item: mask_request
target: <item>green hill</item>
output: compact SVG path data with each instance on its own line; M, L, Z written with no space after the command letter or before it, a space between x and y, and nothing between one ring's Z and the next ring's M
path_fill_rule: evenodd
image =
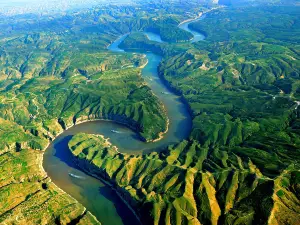
M226 8L216 10L206 15L206 19L191 24L190 28L206 33L207 40L195 43L183 42L190 39L190 34L177 29L176 25L181 21L192 18L205 9L199 3L184 3L164 4L145 1L137 5L109 6L54 17L45 15L39 17L31 15L8 18L1 16L0 25L0 215L0 224L99 224L96 218L74 199L55 186L42 168L43 151L55 137L69 127L84 121L98 119L108 119L125 124L137 132L143 141L152 141L167 129L167 117L163 104L152 92L141 76L141 66L147 62L143 54L123 53L111 53L106 47L121 34L132 32L120 46L126 49L136 51L151 51L164 57L157 71L166 84L183 97L193 118L193 127L189 138L162 151L141 155L122 154L103 137L98 135L78 134L71 139L69 146L75 161L81 169L110 183L132 207L144 224L216 224L252 224L297 225L300 218L300 190L299 171L300 148L299 13L298 7L266 5ZM140 32L155 27L156 32L172 43L158 43L149 40Z
M128 155L116 152L116 147L107 142L103 137L85 134L76 134L69 143L75 161L80 168L98 178L109 181L126 201L134 208L144 224L258 224L263 224L267 221L280 224L284 221L289 221L289 224L297 224L299 210L298 203L299 169L292 165L279 176L273 179L266 176L255 166L251 159L246 160L239 156L238 152L204 148L198 143L184 141L176 146L172 146L166 151L160 154L156 153L140 156Z

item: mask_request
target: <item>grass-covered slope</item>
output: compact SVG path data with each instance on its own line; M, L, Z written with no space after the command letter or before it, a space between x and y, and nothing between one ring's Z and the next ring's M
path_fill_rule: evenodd
M225 146L229 150L236 146L235 150L256 160L258 166L271 176L275 176L288 166L291 160L297 161L299 157L299 92L300 88L299 84L299 48L297 40L299 29L297 10L289 7L280 8L276 7L223 9L209 14L206 19L192 25L196 27L202 26L208 31L213 30L205 41L192 44L168 45L150 41L141 34L134 34L126 38L122 46L131 49L146 49L165 56L159 68L160 75L174 90L183 95L189 106L193 117L193 129L190 137L204 145L212 148ZM247 22L244 16L245 12L250 17L256 19ZM222 30L227 30L230 36L222 36ZM242 38L239 34L247 34L247 38ZM276 20L276 16L284 19ZM289 36L285 35L289 31Z
M176 25L163 24L159 24L152 27L148 27L147 30L150 31L154 32L160 35L162 40L168 42L186 42L192 39L193 37L194 36L190 33L181 29Z
M120 123L124 123L140 133L141 138L148 141L158 138L167 128L167 119L165 110L161 103L145 83L141 76L141 71L140 67L147 62L142 54L118 54L109 52L106 48L117 36L109 34L85 34L79 31L76 35L69 30L62 32L57 30L37 32L37 29L42 29L42 23L28 31L31 21L22 28L18 27L22 22L14 27L11 35L3 36L5 29L1 31L0 48L0 159L1 165L0 188L0 224L100 224L97 220L80 204L55 186L42 168L42 152L53 139L65 129L82 121L97 119L111 119Z
M79 34L76 38L70 35L61 35L48 33L44 34L37 34L32 34L22 35L8 40L4 39L1 42L0 59L1 89L5 88L5 82L23 79L29 79L34 77L45 76L68 77L76 75L90 76L97 73L122 67L135 65L140 66L145 63L140 56L133 57L125 54L116 55L105 50L107 46L117 36L107 35L102 35L100 39L94 40L95 36L91 36Z
M51 181L43 171L42 164L42 152L53 139L66 128L82 121L97 119L111 119L125 124L140 132L142 138L148 141L155 139L166 129L167 123L166 113L161 103L146 85L140 75L140 68L128 68L96 73L88 77L81 75L74 75L68 78L50 77L38 77L20 81L9 89L0 93L1 104L0 111L0 161L1 167L0 190L0 223L11 224L18 222L25 224L64 224L80 222L84 224L98 224L97 220L81 205L75 200L58 189Z
M185 53L177 54L164 60L159 69L161 76L169 82L172 87L184 96L190 106L194 118L191 138L198 140L201 144L214 148L220 146L226 146L227 151L236 151L253 160L259 168L271 176L276 175L290 164L290 160L297 162L299 158L299 91L300 85L299 81L300 67L297 41L292 38L298 36L299 28L297 24L299 17L295 15L293 8L273 8L266 7L263 14L258 8L235 9L235 15L231 9L209 15L206 21L196 22L193 26L203 26L208 30L213 29L216 35L208 35L207 41L197 43L189 48ZM246 9L250 18L257 18L251 21L250 28L240 29L238 25L245 26L246 22L243 14ZM225 25L230 34L229 40L222 37L221 42L218 35ZM293 27L289 30L290 38L285 35L286 28L291 22ZM252 39L236 38L240 33L253 37ZM283 20L274 20L274 15L286 18ZM231 17L235 17L235 23L228 23ZM290 10L290 14L283 13ZM273 29L271 34L269 27ZM265 35L257 35L262 32Z
M102 137L85 134L77 134L69 141L69 146L79 167L91 174L102 179L108 180L136 211L144 224L268 224L285 224L297 224L300 212L299 203L299 167L292 165L277 178L271 179L263 174L249 158L247 159L238 153L214 149L203 148L199 143L185 141L176 146L172 146L166 151L160 154L154 153L142 156L125 155L117 152L116 147L112 146Z
M86 221L90 224L100 224L86 209L70 196L66 194L55 186L47 176L41 167L43 154L41 151L33 150L29 143L28 146L23 145L17 146L17 151L1 150L0 155L0 216L0 224L69 224L81 219ZM28 139L30 135L23 132L15 133L17 125L6 121L1 121L1 130L5 130L7 139L10 133L9 143L15 142L19 134L23 138L26 134ZM3 143L3 134L1 134L1 143ZM18 148L28 148L22 151ZM20 139L17 141L24 141ZM14 139L11 138L15 135Z
M297 39L299 30L299 16L294 8L257 7L245 9L225 9L209 15L208 19L195 24L198 27L202 26L207 36L207 41L191 44L161 44L150 41L142 34L131 34L121 46L130 49L145 49L163 55L164 59L159 68L160 75L170 86L184 97L193 116L193 130L189 141L185 141L163 153L140 156L131 156L115 153L111 155L102 151L102 147L94 143L86 148L86 153L92 148L102 158L87 158L84 152L77 162L83 168L98 176L112 181L135 200L132 204L148 224L297 224L300 218L299 203L299 161L300 157L299 114L299 43ZM245 22L244 13L255 19ZM78 140L74 137L73 143L85 143L85 140ZM77 151L76 144L70 146L72 151ZM82 139L92 138L83 134ZM222 31L229 31L225 36ZM278 20L274 17L283 18Z
M299 14L298 12L299 6L275 6L265 7L260 6L256 7L247 7L225 8L223 10L213 11L206 16L205 20L201 20L190 24L189 27L194 30L202 32L206 34L208 40L219 41L221 42L226 41L237 41L246 40L250 42L261 41L274 43L278 42L282 44L285 42L295 43L299 43Z
M162 78L186 100L193 118L193 130L189 139L162 152L139 156L121 154L102 137L82 134L75 136L69 144L79 167L110 182L135 209L145 224L297 224L300 216L299 189L300 110L299 55L299 22L298 7L250 8L227 8L207 16L207 19L190 26L207 34L206 41L193 44L187 43L160 44L150 41L139 33L132 34L125 40L123 48L147 50L164 55L159 71ZM131 31L141 31L158 24L176 25L183 20L194 17L200 7L190 8L189 4L169 6L141 3L142 10L137 10L132 6L97 9L53 19L42 17L39 24L35 23L36 17L30 16L24 22L22 17L0 20L0 161L1 165L0 188L0 223L13 224L19 222L25 224L88 224L97 222L80 204L53 185L41 167L42 151L50 141L66 128L84 120L103 118L125 123L138 131L145 140L154 140L166 127L166 118L164 109L140 76L140 66L146 62L141 54L115 54L107 52L106 47L117 35ZM252 20L245 20L245 14Z
M166 130L167 120L165 111L161 103L146 85L140 74L142 70L138 68L146 63L144 56L139 54L118 54L109 52L106 47L120 35L131 30L145 29L149 26L164 21L175 24L184 19L193 17L198 9L192 9L189 14L182 14L189 6L183 8L157 7L161 9L156 12L156 5L149 9L145 3L140 5L146 10L142 13L136 10L134 6L106 6L102 8L81 11L64 15L22 15L14 17L6 17L1 15L0 28L0 162L1 166L0 185L0 224L99 224L95 218L80 204L55 186L42 168L42 152L53 139L65 129L79 122L92 119L110 119L127 124L140 133L143 139L149 141L157 138L161 132Z
M99 118L110 119L127 124L137 130L145 140L151 140L157 138L166 128L167 124L165 112L160 102L146 85L140 76L140 69L129 68L127 69L100 73L89 79L80 75L66 79L51 77L42 77L29 79L18 87L14 86L11 90L1 93L0 124L0 161L1 167L0 190L0 223L11 224L18 222L25 224L64 224L81 222L85 224L98 224L97 220L81 205L75 200L58 189L51 181L43 171L42 164L43 151L51 140L66 128L81 121Z
M192 51L182 54L176 56L164 61L160 68L161 75L178 91L183 94L189 103L194 117L194 127L192 136L200 141L209 145L228 145L232 146L240 143L244 140L248 138L254 133L261 131L282 131L290 125L297 113L297 102L299 98L297 92L299 84L297 77L299 70L298 60L293 60L284 55L289 53L297 57L290 48L285 48L287 53L277 55L266 52L262 55L257 56L258 51L252 54L246 50L243 52L237 50L226 44L225 48L230 47L231 52L227 54L222 51L221 55L216 62L210 57L208 52L200 51ZM213 50L217 53L217 47ZM237 61L243 58L243 62ZM235 129L237 133L232 133ZM236 46L240 46L237 42ZM223 45L220 49L224 49Z
M164 108L146 85L140 75L141 71L138 67L146 63L146 59L143 55L123 54L117 54L106 51L106 45L110 42L102 45L98 44L98 49L89 50L94 46L91 40L87 41L81 40L69 40L64 37L56 36L57 42L50 38L50 35L28 36L18 38L4 42L0 64L2 77L0 84L2 91L1 95L2 105L0 112L1 118L13 121L23 126L33 127L40 126L46 129L49 120L56 119L66 128L81 120L94 119L111 119L126 124L141 133L141 137L146 141L150 141L159 137L159 133L164 132L167 127L167 120ZM68 48L70 44L74 45L73 49ZM106 40L107 36L103 35L102 40ZM22 51L16 51L22 47Z

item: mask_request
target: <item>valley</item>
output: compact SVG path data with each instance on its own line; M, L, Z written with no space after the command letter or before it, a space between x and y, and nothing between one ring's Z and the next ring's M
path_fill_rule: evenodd
M46 151L44 158L44 166L45 170L53 182L61 188L79 201L99 219L103 225L112 223L111 218L119 218L115 211L120 207L114 208L109 199L113 199L114 205L123 205L115 196L115 191L110 191L110 196L107 201L105 198L97 198L94 196L101 196L100 185L109 190L104 184L84 174L78 170L76 165L72 161L67 144L72 136L81 132L92 134L101 134L109 138L111 142L118 146L118 151L135 154L142 152L149 152L164 149L169 145L174 144L188 137L191 127L191 120L187 108L181 100L179 96L173 94L160 80L157 73L157 68L161 60L159 56L146 53L148 64L142 69L142 76L146 81L151 89L155 94L163 103L166 108L169 121L168 131L162 137L162 139L151 143L142 142L133 131L119 124L113 122L101 121L89 122L77 125L60 135ZM137 221L133 222L132 218L127 215L133 213L128 213L125 206L121 206L121 217L123 221L115 220L113 224L139 224ZM124 52L117 46L127 37L125 35L114 42L108 47L110 51L119 52ZM84 183L79 181L69 174L77 174L84 179ZM157 35L148 33L148 37L155 42ZM56 170L64 171L58 174ZM111 205L108 211L108 205ZM111 212L115 214L107 214ZM107 221L103 219L107 217Z
M26 19L8 17L0 22L0 154L1 171L0 180L0 224L173 224L297 224L300 218L299 117L300 88L299 75L299 19L298 6L292 2L244 3L236 4L233 0L224 7L208 3L200 5L196 2L158 3L145 1L132 5L110 5L50 19L47 14L39 18L40 23L36 24L34 15Z

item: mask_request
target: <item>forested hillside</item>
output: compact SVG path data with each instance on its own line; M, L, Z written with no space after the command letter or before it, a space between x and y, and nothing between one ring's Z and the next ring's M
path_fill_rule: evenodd
M113 5L80 12L51 16L32 15L7 17L0 22L0 224L100 224L97 219L73 198L55 186L42 167L43 153L51 141L66 129L81 122L96 119L112 120L126 125L138 133L141 140L151 142L167 131L168 119L166 109L141 76L142 67L147 63L144 53L150 51L163 57L158 69L160 77L171 90L177 93L186 104L193 120L190 137L161 151L144 154L125 154L118 151L123 146L114 146L103 136L81 133L73 136L68 145L78 167L90 174L109 183L126 201L134 210L144 224L168 224L172 225L197 224L213 224L298 225L300 220L300 79L299 41L300 33L299 6L268 4L219 8L205 15L204 19L189 25L191 29L204 33L206 40L190 44L191 34L177 27L180 22L191 19L210 8L212 4L186 3L163 4L145 1L134 5ZM120 47L134 52L119 53L108 51L107 46L120 36L130 32ZM141 32L149 30L159 34L165 43L152 42Z
M299 159L300 155L299 128L299 39L299 16L296 8L263 7L256 8L223 9L207 14L206 19L190 25L191 28L205 33L208 37L205 41L192 44L171 45L149 41L144 35L136 33L129 36L121 46L127 49L139 50L146 49L165 56L159 68L160 75L173 89L184 97L193 116L193 128L190 139L170 148L164 152L142 156L124 156L109 150L102 154L103 147L88 141L94 137L77 136L70 143L70 148L78 159L78 165L91 173L106 179L115 181L117 186L123 187L122 191L134 199L132 203L138 210L145 223L158 224L297 224L299 220ZM83 146L87 151L82 153ZM90 168L89 163L95 164Z

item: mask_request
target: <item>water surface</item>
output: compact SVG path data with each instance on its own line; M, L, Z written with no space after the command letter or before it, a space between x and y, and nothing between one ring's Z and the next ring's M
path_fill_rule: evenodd
M112 143L118 147L120 151L128 153L140 153L163 149L168 145L177 143L189 136L191 129L192 121L187 108L177 95L168 89L160 79L157 72L157 68L161 60L161 57L152 53L146 53L148 64L142 71L142 76L153 91L156 96L160 99L166 108L170 124L169 129L162 140L154 143L145 143L140 141L136 133L124 126L114 122L106 121L99 121L89 122L77 125L66 131L55 139L48 148L44 155L44 160L43 165L45 170L56 185L79 201L82 204L104 225L134 225L138 224L132 213L127 207L109 187L98 180L82 172L71 160L72 157L67 145L72 136L81 132L93 134L101 134L109 138ZM123 35L107 48L112 51L120 53L125 52L117 46L125 39L127 35ZM180 25L179 27L190 32L195 36L192 42L204 39L204 36L188 28L190 22ZM160 35L146 31L146 34L150 40L162 42Z
M191 41L192 43L204 40L205 39L205 35L190 28L189 27L190 24L193 23L194 23L201 20L205 18L205 16L201 16L200 18L190 21L188 21L179 25L178 27L193 34L194 37L193 38Z
M55 139L48 148L44 155L44 159L43 166L48 175L55 184L82 204L104 225L138 225L139 223L135 219L132 213L111 188L100 181L84 173L73 163L71 154L68 148L68 143L72 136L80 132L91 133L103 133L111 128L122 129L124 128L122 126L118 127L114 123L102 121L100 122L86 123L80 124L69 129ZM75 175L76 177L69 176L70 174Z
M161 36L160 35L153 32L143 32L148 38L150 40L155 41L161 43L165 43L161 38Z

